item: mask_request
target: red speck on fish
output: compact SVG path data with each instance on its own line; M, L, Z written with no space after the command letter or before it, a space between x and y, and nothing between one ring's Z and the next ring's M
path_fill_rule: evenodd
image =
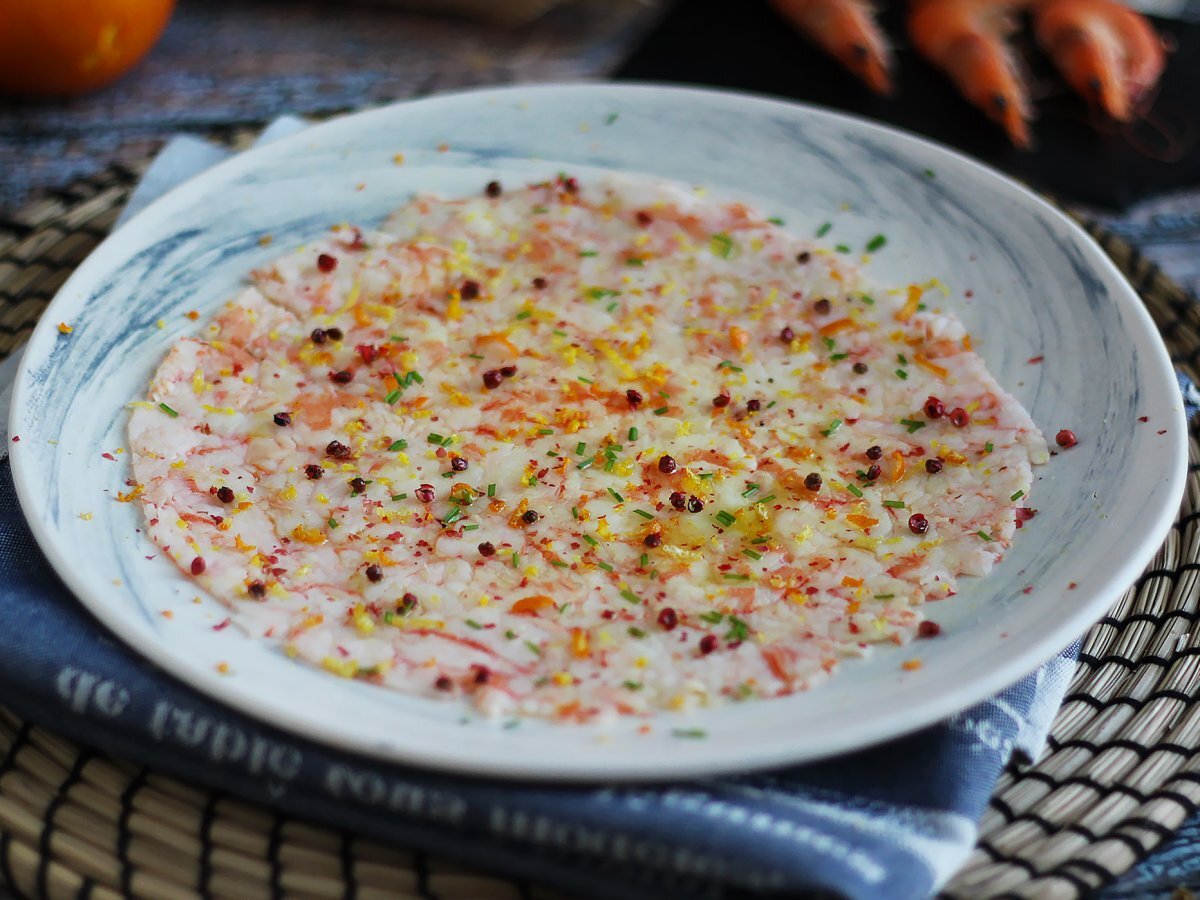
M225 618L224 620L211 627L213 631L221 631L228 627L231 623L231 618Z
M1144 423L1148 422L1148 416L1141 416L1137 418L1139 422Z
M116 461L115 457L110 453L106 452L102 453L102 457L108 460L112 461Z
M1027 360L1027 364L1039 364L1044 361L1044 356L1038 356L1032 357Z

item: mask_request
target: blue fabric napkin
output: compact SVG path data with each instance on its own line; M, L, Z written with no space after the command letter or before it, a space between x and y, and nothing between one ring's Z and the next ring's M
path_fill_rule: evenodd
M1074 646L996 697L933 727L894 742L824 762L765 773L656 785L551 786L488 781L417 770L346 755L263 726L191 690L111 638L59 581L36 546L18 507L7 457L0 460L0 701L23 717L100 750L313 820L436 853L495 872L557 886L581 896L666 898L730 896L755 891L782 897L814 892L850 897L916 898L931 895L949 879L974 846L979 819L1001 770L1015 753L1036 759L1074 668ZM175 143L148 174L135 205L216 160L211 146ZM4 386L6 366L0 368L0 405Z

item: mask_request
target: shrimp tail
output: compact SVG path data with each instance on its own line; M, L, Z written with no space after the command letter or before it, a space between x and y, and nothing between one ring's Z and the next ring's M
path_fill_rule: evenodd
M1016 27L1012 14L1021 4L1018 0L923 0L912 7L908 20L909 36L919 53L948 76L963 96L1003 127L1014 145L1026 150L1031 144L1028 121L1032 116L1027 91L1007 39Z
M1165 66L1165 53L1161 39L1143 16L1114 0L1040 0L1033 9L1035 35L1039 46L1050 56L1069 85L1083 97L1096 104L1114 119L1125 122L1132 118L1136 104L1156 83Z
M877 24L871 6L863 0L771 0L773 6L798 30L854 74L876 93L886 95L892 92L891 70L892 60L891 45Z

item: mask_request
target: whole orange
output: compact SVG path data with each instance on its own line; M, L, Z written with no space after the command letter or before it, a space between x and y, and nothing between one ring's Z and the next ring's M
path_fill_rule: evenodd
M89 92L110 84L139 62L157 42L173 11L174 0L0 0L0 92L22 96L66 96Z

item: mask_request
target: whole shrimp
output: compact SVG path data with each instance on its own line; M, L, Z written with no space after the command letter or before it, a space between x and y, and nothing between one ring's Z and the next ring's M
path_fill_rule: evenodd
M1022 14L1029 14L1038 47L1049 56L1070 87L1114 120L1130 121L1159 78L1166 64L1163 42L1146 19L1117 0L911 0L907 20L908 36L919 53L950 78L962 95L999 124L1016 147L1024 149L1031 145L1029 122L1034 115L1027 86L1009 42ZM877 25L872 6L865 0L771 0L774 6L803 33L846 66L878 94L891 92L893 59L890 42Z

